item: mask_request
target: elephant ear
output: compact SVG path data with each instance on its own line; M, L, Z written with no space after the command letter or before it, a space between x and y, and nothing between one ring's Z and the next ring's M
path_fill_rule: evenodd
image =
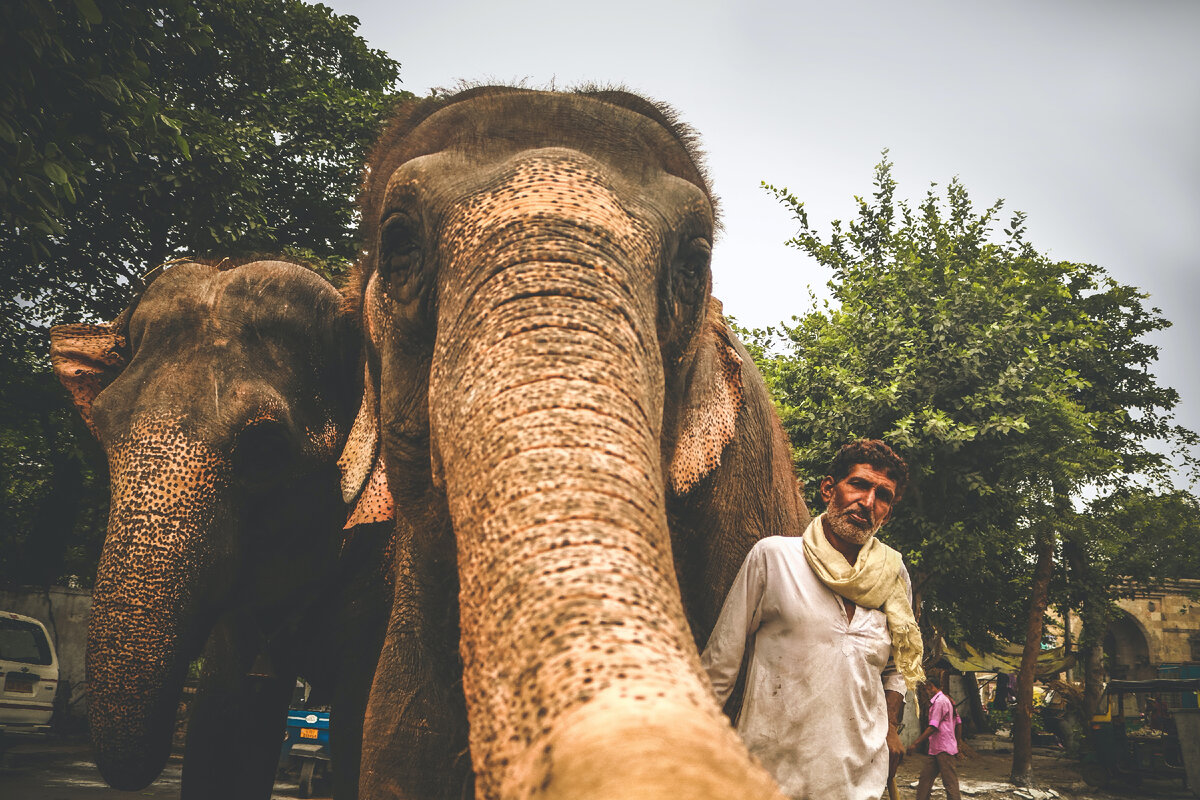
M720 464L723 451L735 435L737 420L745 402L742 374L743 360L734 347L732 336L725 323L720 302L710 298L707 316L685 385L686 391L679 417L679 427L668 475L668 485L677 496L684 496Z
M102 324L72 324L53 326L50 331L51 343L51 360L55 374L70 394L82 418L94 435L99 436L92 417L93 402L100 392L120 374L127 364L127 343L122 316L113 322Z
M365 372L363 400L344 449L338 460L343 498L346 504L352 507L345 526L346 530L361 524L387 521L394 519L394 502L387 483L385 466L379 439L379 413L376 389L368 367Z

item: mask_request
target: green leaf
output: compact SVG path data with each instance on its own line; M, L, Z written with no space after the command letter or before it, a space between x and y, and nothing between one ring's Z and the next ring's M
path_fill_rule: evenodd
M69 180L67 172L57 163L50 161L45 161L43 164L43 170L47 176L56 184L62 185L67 184Z
M99 25L103 20L103 16L93 0L74 0L76 7L87 22L91 25Z

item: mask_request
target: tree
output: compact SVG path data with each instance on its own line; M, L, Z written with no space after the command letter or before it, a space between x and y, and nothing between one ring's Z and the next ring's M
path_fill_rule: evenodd
M0 219L13 237L30 248L35 257L47 255L45 237L62 234L63 207L74 203L96 164L111 163L122 154L157 148L187 151L176 122L167 117L151 86L147 62L157 52L168 48L194 49L207 40L197 10L182 0L162 0L140 6L107 0L79 0L73 3L42 0L13 0L0 5L0 23L7 33L4 79L0 84ZM174 37L158 22L169 16L175 21Z
M923 621L930 633L987 647L995 635L1026 642L1026 661L1019 694L1025 701L1015 720L1014 780L1027 780L1033 658L1039 645L1059 531L1078 522L1072 505L1081 490L1124 485L1135 479L1168 480L1172 462L1146 443L1160 440L1185 451L1196 436L1172 424L1170 411L1179 400L1173 390L1158 385L1149 371L1158 351L1142 337L1169 324L1136 289L1116 283L1098 266L1048 260L1024 240L1024 216L1016 213L998 241L994 233L1002 202L976 213L964 186L953 180L941 198L933 187L915 209L895 198L896 186L886 156L876 169L872 199L858 198L858 216L847 227L835 221L827 241L812 230L804 204L787 190L766 186L799 222L799 232L789 243L832 271L831 301L778 328L747 332L779 401L801 474L811 483L820 476L837 445L858 435L883 437L902 451L913 469L910 492L885 533L911 565ZM1026 614L1006 614L1024 603Z
M164 2L135 11L118 2L53 3L23 0L15 8L34 8L16 40L33 40L19 79L10 83L13 128L40 131L37 142L24 135L16 150L73 153L61 171L77 176L57 185L72 203L57 214L43 208L42 226L16 226L0 238L3 297L10 304L18 296L44 318L90 313L108 316L118 311L146 271L177 254L276 252L292 246L342 265L355 254L353 202L365 153L391 109L398 65L355 35L357 20L296 0L260 0ZM14 220L33 213L25 197L39 198L35 158L13 183L4 214ZM89 82L76 73L112 59L115 72ZM43 172L59 175L58 162L44 161ZM67 122L56 126L45 120L62 112ZM78 82L95 88L89 92L67 90ZM49 113L40 108L41 97L52 98ZM39 33L48 17L53 35ZM112 112L110 96L125 103Z
M343 271L356 252L354 201L365 155L397 99L398 64L356 35L357 19L297 0L158 0L140 5L108 0L16 0L0 6L0 20L13 33L0 96L0 266L0 456L11 469L0 486L5 504L0 535L0 580L57 579L68 573L89 580L103 530L103 459L83 434L48 368L48 326L56 322L110 319L129 303L149 271L173 257L281 253L305 257L330 275Z

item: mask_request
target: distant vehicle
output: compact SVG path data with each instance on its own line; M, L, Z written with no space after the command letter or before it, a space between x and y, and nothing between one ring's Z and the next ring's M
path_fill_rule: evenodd
M302 680L298 680L288 713L286 730L281 755L282 766L285 773L297 771L299 796L303 798L312 797L316 780L329 780L331 775L330 762L330 714L327 706L316 706L308 704L310 686Z
M0 611L0 736L12 733L49 733L59 675L59 666L53 644L44 625L34 618L7 611Z
M1184 679L1110 680L1104 689L1108 700L1099 706L1106 711L1093 717L1088 744L1090 752L1086 753L1081 766L1082 777L1089 785L1103 787L1114 781L1136 784L1144 777L1181 779L1186 787L1188 782L1185 756L1195 757L1193 747L1183 749L1173 711L1186 711L1179 707L1181 700L1200 691L1200 678ZM1144 711L1138 710L1137 696L1141 696ZM1197 791L1200 787L1191 786L1192 796L1200 797Z

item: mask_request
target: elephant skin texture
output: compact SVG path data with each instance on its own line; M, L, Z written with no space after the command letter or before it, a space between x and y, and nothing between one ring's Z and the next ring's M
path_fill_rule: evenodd
M746 552L763 535L801 533L808 520L783 434L760 376L709 294L715 206L689 134L665 109L624 92L550 93L483 87L406 106L377 146L364 190L359 291L369 370L363 405L342 460L345 497L364 520L395 513L395 597L367 709L359 796L421 798L678 798L779 797L778 788L746 751L713 697L697 657Z
M110 325L59 325L51 331L53 367L108 455L111 484L110 520L95 584L87 647L89 728L104 779L117 789L140 790L159 774L169 754L182 683L189 663L205 649L201 684L191 706L183 772L183 798L269 798L288 706L298 672L333 696L338 796L356 796L361 719L392 592L383 563L390 530L381 525L342 532L345 517L336 462L360 404L363 369L358 319L335 288L309 269L281 261L259 261L224 270L195 263L178 264L161 273L128 310Z

